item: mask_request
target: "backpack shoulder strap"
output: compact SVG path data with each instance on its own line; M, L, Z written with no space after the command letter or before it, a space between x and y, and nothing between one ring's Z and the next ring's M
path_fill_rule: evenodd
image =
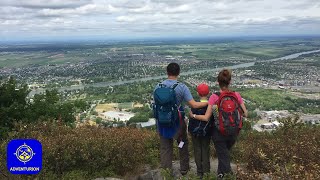
M222 92L216 92L213 94L215 94L220 97L221 93Z
M161 82L161 83L158 84L158 87L163 88L161 87L166 87L166 85Z
M174 89L178 86L180 82L178 81L170 87L173 89Z

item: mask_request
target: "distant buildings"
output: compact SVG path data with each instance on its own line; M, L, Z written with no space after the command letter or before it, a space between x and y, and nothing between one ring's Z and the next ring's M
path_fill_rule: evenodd
M261 121L260 119L253 127L253 129L260 132L265 131L271 131L276 129L282 125L283 124L277 120L282 119L293 115L289 112L290 111L284 110L281 111L259 111L258 110L257 115L261 117ZM300 114L299 122L306 123L304 124L311 125L320 125L320 114Z
M313 125L320 125L320 114L315 114L313 115L309 114L305 114L300 117L300 121L306 124Z
M144 128L154 126L156 125L156 120L154 118L150 118L148 122L146 122L136 123L136 127L139 128Z
M100 113L100 117L104 119L104 120L111 121L120 121L124 122L128 121L131 117L134 117L134 113L121 111L110 111L106 112Z
M270 131L274 130L282 125L283 124L277 121L274 121L270 123L257 124L253 126L253 129L259 132L266 131Z
M261 117L261 119L267 122L272 122L278 120L276 119L280 119L288 117L291 115L288 110L283 110L279 111L275 110L276 111L259 111L258 110L257 115Z

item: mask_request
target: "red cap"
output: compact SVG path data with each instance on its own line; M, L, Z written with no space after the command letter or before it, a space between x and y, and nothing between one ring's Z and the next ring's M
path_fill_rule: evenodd
M200 83L197 87L197 91L200 96L207 96L209 93L209 86L207 84L203 83L201 85Z

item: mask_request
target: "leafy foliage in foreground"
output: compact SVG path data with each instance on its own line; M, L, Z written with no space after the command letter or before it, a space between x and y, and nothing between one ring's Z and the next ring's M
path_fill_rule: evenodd
M94 127L90 127L72 128L68 126L55 125L51 123L47 124L41 124L24 126L22 125L16 127L17 130L11 133L10 139L19 138L33 138L37 139L42 143L43 149L43 168L41 172L37 177L45 179L51 178L56 179L65 178L72 174L81 176L85 178L116 176L120 176L134 172L140 168L143 164L158 164L159 144L158 136L155 132L144 130L124 128L107 128L103 129ZM1 146L1 152L4 152L8 141L4 141ZM0 172L6 172L5 167L1 167ZM1 153L1 159L5 159L4 154Z
M246 164L246 171L238 171L238 178L245 179L257 179L257 177L262 177L262 174L281 179L320 179L320 161L319 157L320 151L320 127L314 126L315 127L310 127L298 122L298 118L293 119L289 118L283 120L284 126L281 128L271 133L263 133L251 132L243 135L234 148L233 155L234 160L241 162Z
M50 123L39 123L35 125L17 125L6 141L1 142L0 159L5 159L5 152L6 146L9 140L15 138L35 138L41 141L43 148L43 170L37 177L40 179L92 179L98 177L122 176L131 177L135 174L138 174L141 167L147 164L157 168L159 164L159 141L157 133L155 131L124 128L106 128L88 127L74 128L67 126ZM260 133L247 130L243 130L235 146L232 150L232 156L233 162L239 164L239 169L236 173L236 179L260 179L267 176L276 179L320 179L320 127L311 127L298 123L296 119L287 118L283 122L285 126L271 133ZM6 172L5 163L0 163L0 172ZM6 173L9 178L14 178L21 179L25 177L21 176L12 176ZM214 179L215 175L213 171L208 179ZM174 154L176 159L178 149L174 147ZM192 155L192 145L189 148ZM214 154L214 150L210 153Z
M27 85L19 85L14 78L10 78L10 79L1 84L0 85L0 139L8 135L6 134L11 131L14 126L14 122L33 123L39 121L45 121L56 120L61 119L65 124L72 125L75 120L75 112L80 110L82 111L87 108L86 102L82 101L66 102L61 102L60 99L59 94L57 90L46 90L45 94L37 94L33 97L33 101L29 100L28 97L29 91Z

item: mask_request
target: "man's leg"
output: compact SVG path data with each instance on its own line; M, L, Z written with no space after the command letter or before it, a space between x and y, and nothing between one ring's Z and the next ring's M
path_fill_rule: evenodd
M173 140L172 138L170 139L165 138L160 135L160 158L161 168L166 169L170 169L168 170L172 171L172 167L173 153Z
M226 141L214 141L214 144L218 158L218 169L217 173L219 174L223 174L223 175L227 173L231 172L230 159L229 150L228 150Z
M202 148L202 159L201 157L202 161L203 173L209 173L210 171L210 137L202 137L201 140L202 138L201 142L202 140L201 144Z
M198 137L193 136L195 135L191 135L192 139L193 146L194 152L194 157L197 168L197 174L200 176L204 175L203 174L202 162L201 155L202 155L201 148L201 139Z
M180 170L183 175L187 173L189 169L189 157L188 144L188 140L186 128L186 126L185 124L181 126L181 133L180 138L179 136L177 140L179 144L181 140L185 143L184 144L182 148L179 148L180 164Z

